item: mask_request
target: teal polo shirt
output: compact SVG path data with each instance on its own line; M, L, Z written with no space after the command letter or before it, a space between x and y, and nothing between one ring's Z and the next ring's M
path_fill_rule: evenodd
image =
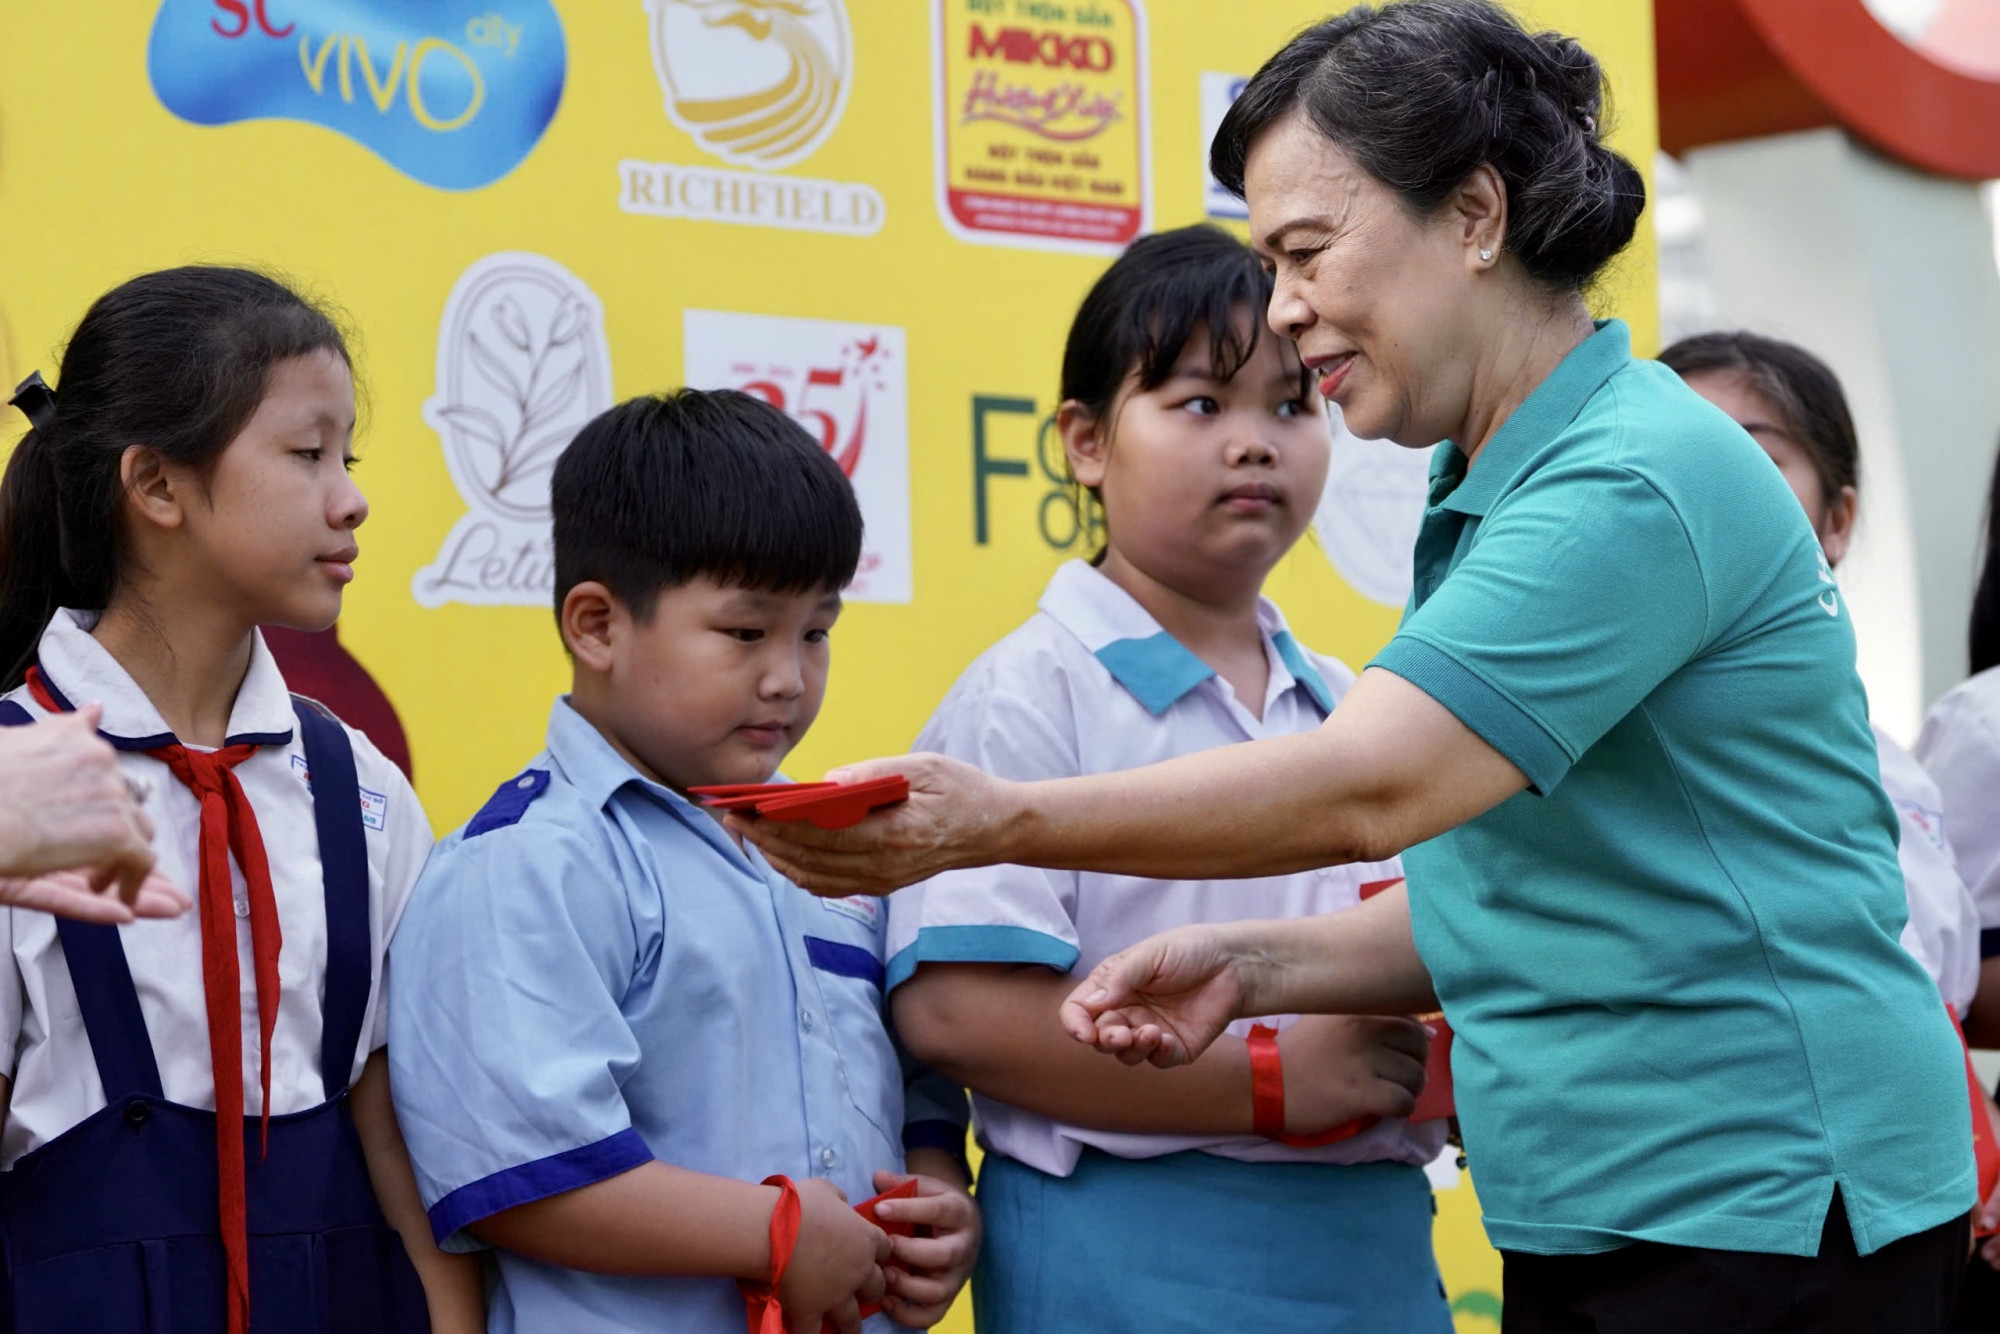
M1472 465L1449 442L1436 450L1410 605L1399 633L1374 662L1430 694L1524 772L1531 789L1406 854L1415 940L1453 1027L1456 1100L1489 1236L1498 1248L1541 1253L1599 1252L1635 1241L1813 1256L1836 1185L1862 1254L1970 1211L1976 1198L1963 1058L1937 989L1897 941L1907 914L1892 809L1881 788L1849 615L1800 506L1757 444L1660 364L1632 359L1627 329L1613 320L1571 353L1506 421Z

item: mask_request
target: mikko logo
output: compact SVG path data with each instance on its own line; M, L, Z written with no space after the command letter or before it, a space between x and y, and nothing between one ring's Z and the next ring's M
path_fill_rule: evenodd
M669 119L709 152L734 166L772 171L801 161L815 152L839 122L851 83L852 44L848 20L840 0L648 0L652 49Z
M398 170L426 184L447 189L474 189L500 179L521 162L545 132L563 93L566 61L564 34L549 0L163 0L149 39L148 70L155 92L169 112L198 125L220 125L255 119L289 119L324 126L362 144Z

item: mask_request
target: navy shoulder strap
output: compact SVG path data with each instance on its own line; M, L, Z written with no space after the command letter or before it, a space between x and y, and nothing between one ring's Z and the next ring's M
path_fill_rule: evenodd
M105 1095L111 1103L134 1093L164 1099L163 1086L117 926L58 919L56 927ZM34 719L17 701L0 700L0 726L22 726Z
M295 695L293 701L308 768L323 875L327 933L327 949L322 1025L321 1070L327 1099L331 1100L346 1089L361 1038L361 1030L372 978L372 950L368 864L357 773L351 744L343 726L317 703Z

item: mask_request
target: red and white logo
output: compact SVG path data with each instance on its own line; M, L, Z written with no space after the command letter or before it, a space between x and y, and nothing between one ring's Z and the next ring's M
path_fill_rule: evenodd
M690 309L684 312L685 382L694 388L735 388L763 398L798 421L840 465L853 484L866 527L860 566L846 596L861 601L905 603L911 600L907 363L904 330L894 327Z

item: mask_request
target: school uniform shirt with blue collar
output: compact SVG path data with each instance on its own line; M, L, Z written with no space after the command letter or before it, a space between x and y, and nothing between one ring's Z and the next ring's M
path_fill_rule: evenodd
M1927 713L1914 753L1933 779L1940 794L1944 832L1978 912L1982 958L2000 956L2000 666L1980 672L1941 696Z
M310 777L291 695L272 656L258 636L228 722L227 743L258 742L261 749L233 769L254 811L267 855L283 942L278 961L281 996L271 1044L271 1112L279 1115L310 1110L328 1099L320 1064L328 949L325 891ZM0 1072L12 1081L0 1157L6 1168L108 1105L54 919L47 912L0 908ZM55 615L38 643L43 677L69 702L103 704L101 732L120 748L119 765L142 791L159 872L192 897L199 881L200 800L159 760L136 750L174 740L158 711L109 652L90 635L94 614L63 609ZM200 913L192 911L174 919L145 919L117 928L168 1102L213 1110L215 1098L202 975ZM358 1078L368 1055L386 1042L386 948L432 845L432 830L406 778L360 732L347 728L360 791L370 898L372 984L348 1081ZM241 870L230 858L242 995L243 1096L247 1116L261 1112L259 1036L248 900ZM48 715L25 686L5 696L37 719Z
M1228 683L1174 638L1133 598L1087 562L1071 561L1055 572L1033 617L978 658L959 679L918 738L914 749L947 754L1007 780L1028 781L1126 770L1237 742L1313 731L1355 679L1347 666L1302 648L1268 598L1257 608L1269 674L1261 718L1245 707ZM1104 958L1163 930L1191 923L1299 917L1351 908L1368 889L1402 880L1401 862L1392 859L1254 879L1172 880L1005 865L946 873L901 891L889 900L890 990L925 963L1034 963L1081 977ZM1413 1126L1392 1117L1341 1143L1297 1149L1260 1137L1127 1134L1067 1124L975 1094L975 1118L981 1146L1058 1178L1071 1175L1086 1147L1131 1160L1196 1150L1247 1162L1424 1164L1439 1155L1446 1131L1442 1122ZM1243 1019L1228 1031L1245 1037L1252 1021ZM1293 1015L1264 1020L1286 1027Z
M639 773L563 698L553 707L545 749L465 826L439 844L393 946L399 981L390 1023L394 1098L433 1231L447 1251L480 1248L469 1226L502 1210L602 1181L656 1159L683 1169L755 1182L775 1174L829 1179L855 1203L874 1195L873 1172L902 1169L904 1147L963 1148L964 1095L905 1066L882 1018L882 912L876 899L818 900L773 871L753 847L739 847L711 815ZM493 1334L581 1334L646 1330L738 1334L746 1316L736 1283L725 1278L612 1276L569 1270L499 1250L488 1325Z
M1900 827L1898 854L1910 915L1899 937L1903 947L1926 968L1955 1017L1963 1020L1978 988L1980 967L1980 912L1957 864L1944 811L1944 799L1937 784L1911 753L1876 726L1874 732L1883 788L1897 814Z

